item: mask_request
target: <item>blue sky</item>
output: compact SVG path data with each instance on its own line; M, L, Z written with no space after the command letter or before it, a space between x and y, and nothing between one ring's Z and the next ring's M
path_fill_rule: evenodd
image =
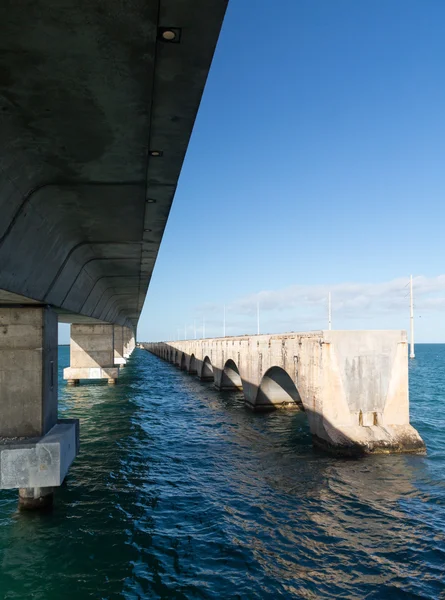
M445 272L445 79L442 71L445 60L445 1L433 0L231 0L140 322L138 336L140 340L171 339L188 324L188 336L193 337L193 322L200 326L205 315L207 336L222 334L223 305L227 304L227 335L256 331L256 297L260 294L262 332L326 328L326 293L332 288L335 328L407 328L409 312L404 285L412 271L418 294L416 322L418 341L445 341L445 278L437 277Z

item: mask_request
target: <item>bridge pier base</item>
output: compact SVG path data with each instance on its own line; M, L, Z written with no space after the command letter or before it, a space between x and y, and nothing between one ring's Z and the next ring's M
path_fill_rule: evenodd
M19 506L25 508L40 508L51 504L53 489L61 485L68 470L78 452L79 420L58 420L57 348L58 340L58 316L51 308L35 305L22 307L0 307L0 489L19 489Z
M134 332L129 328L124 326L122 327L123 335L123 354L124 358L128 359L131 355L135 347L135 337Z
M70 347L70 367L64 369L64 378L72 383L84 379L92 380L103 379L115 381L118 377L119 371L119 367L115 366L114 359L115 348L114 343L114 325L110 324L71 324Z
M33 510L49 508L53 505L54 493L54 488L50 487L39 487L35 488L19 488L19 510Z

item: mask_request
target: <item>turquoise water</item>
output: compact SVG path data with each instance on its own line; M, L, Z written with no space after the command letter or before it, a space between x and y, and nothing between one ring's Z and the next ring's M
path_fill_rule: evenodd
M69 599L210 598L214 599L295 598L445 598L445 345L418 345L416 359L410 362L412 422L428 444L428 456L384 456L356 460L334 459L313 450L304 414L280 412L256 415L244 409L241 394L221 393L141 350L136 350L117 387L90 384L68 389L60 379L60 415L81 419L81 453L72 467L65 485L57 491L56 506L51 514L29 514L17 513L17 492L0 492L0 599L62 600ZM59 375L68 362L68 348L61 346Z

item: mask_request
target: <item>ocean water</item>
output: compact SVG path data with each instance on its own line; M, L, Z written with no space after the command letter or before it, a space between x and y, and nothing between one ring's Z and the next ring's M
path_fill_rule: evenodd
M244 408L240 393L221 393L144 351L136 349L117 387L100 384L67 388L59 376L60 414L64 417L78 417L81 422L81 452L70 471L65 485L58 489L53 512L30 514L17 512L17 491L0 491L0 599L16 600L187 598L231 599L320 598L376 599L445 598L445 345L418 345L416 359L410 362L411 420L428 445L428 456L384 456L359 459L333 459L312 447L305 415L282 411L257 415ZM68 363L68 347L60 347L59 375Z

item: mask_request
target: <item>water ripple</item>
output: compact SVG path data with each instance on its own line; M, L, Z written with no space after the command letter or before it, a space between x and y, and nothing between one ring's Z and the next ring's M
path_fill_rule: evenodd
M371 457L363 460L333 459L313 449L305 415L281 411L257 416L245 409L240 393L220 393L143 351L136 351L117 386L91 385L68 388L60 381L60 414L81 419L81 451L63 487L58 490L54 513L34 516L16 512L16 492L2 492L0 499L0 592L8 599L141 598L269 599L282 598L408 599L445 597L445 445L444 432L445 346L419 346L416 360L410 361L412 421L427 442L428 457L402 456ZM60 348L60 372L68 362L67 348Z

